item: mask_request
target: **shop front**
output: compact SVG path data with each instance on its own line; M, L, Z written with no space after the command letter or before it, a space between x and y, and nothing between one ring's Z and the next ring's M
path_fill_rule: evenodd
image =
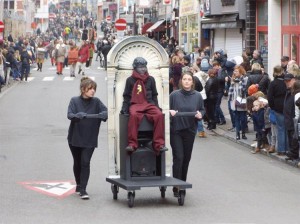
M179 15L179 44L184 51L187 52L192 52L193 50L193 46L195 45L199 46L200 30L199 20L200 14L200 10L198 1L192 0L182 0L181 2L180 0Z

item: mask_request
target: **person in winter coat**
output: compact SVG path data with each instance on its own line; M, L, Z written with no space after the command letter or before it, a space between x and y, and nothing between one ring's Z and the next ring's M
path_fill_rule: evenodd
M78 57L79 69L78 74L82 73L82 75L85 75L86 62L89 60L90 54L89 49L89 45L87 41L82 41L82 44L79 50L79 59Z
M90 162L95 148L98 148L98 138L101 122L107 120L107 107L102 103L100 99L94 96L96 91L97 85L93 80L87 77L82 77L80 84L80 89L81 93L80 96L72 97L68 107L67 118L71 121L68 132L68 142L73 158L73 168L76 184L76 193L80 195L81 199L89 199L89 196L86 190L90 174ZM99 118L90 119L86 118L88 114L98 114Z
M57 69L57 73L58 75L62 75L63 67L65 61L66 51L66 45L64 44L62 39L60 39L57 44L55 48L55 58Z
M243 99L246 99L246 87L247 79L245 76L246 72L244 68L241 66L236 66L233 73L229 90L228 96L231 109L234 111L235 122L236 134L236 140L240 140L240 133L242 130L242 139L247 139L246 135L245 135L247 124L247 109L246 104L247 103L243 104Z
M210 130L214 129L216 128L215 113L217 99L218 89L217 70L215 69L209 69L208 71L208 75L209 77L205 85L205 90L207 98L207 106L206 111L208 118L208 124L207 129Z
M20 56L21 54L21 81L23 81L25 75L25 80L27 83L27 79L30 72L30 62L32 59L32 58L29 54L26 48L26 46L24 46L22 50Z
M111 45L107 40L103 40L102 55L103 53L104 59L104 65L106 71L107 69L107 56L112 46Z
M70 77L75 77L75 72L78 59L78 52L79 52L77 47L73 41L71 41L69 42L70 48L68 54L68 63L70 66Z
M281 66L275 66L273 69L273 75L274 79L270 84L267 96L268 102L270 107L275 113L276 120L277 138L277 154L280 155L285 155L287 147L286 128L284 122L284 113L283 115L284 101L286 95L287 89L287 88L284 81L284 72Z
M299 157L299 148L298 137L296 140L294 137L295 128L294 127L294 122L293 118L295 117L295 97L293 93L292 92L292 88L298 77L290 73L286 73L284 76L284 81L286 85L287 89L285 98L284 103L283 111L284 117L284 126L285 124L287 138L288 146L286 154L287 158L293 160L297 160ZM299 77L299 72L298 75Z
M259 63L254 63L251 68L251 72L249 73L248 74L248 79L246 87L247 90L252 84L257 84L258 86L258 90L262 92L266 95L268 90L270 81L268 75L264 73Z
M37 51L36 55L37 53L36 59L37 57L37 63L38 69L36 70L42 72L42 68L44 61L45 57L45 53L46 51L44 47L43 48L42 43L41 42L38 46Z

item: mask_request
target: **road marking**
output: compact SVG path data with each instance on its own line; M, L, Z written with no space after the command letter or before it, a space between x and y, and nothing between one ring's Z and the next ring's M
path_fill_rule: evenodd
M49 70L56 70L56 67L50 67Z
M55 77L53 76L49 77L45 77L44 76L43 81L53 81Z
M23 185L25 188L36 191L43 194L58 198L63 198L70 195L74 193L76 185L73 181L34 181L32 182L20 182L19 184Z
M64 77L63 81L73 81L75 78L76 77Z
M28 77L27 80L29 82L35 79L35 77Z

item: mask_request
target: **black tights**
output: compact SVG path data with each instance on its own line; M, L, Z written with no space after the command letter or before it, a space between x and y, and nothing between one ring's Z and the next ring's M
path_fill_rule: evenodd
M82 190L85 190L87 185L90 173L90 163L94 150L94 148L86 148L76 147L69 144L70 149L72 154L74 163L73 166L73 170L75 178L76 184L79 185Z

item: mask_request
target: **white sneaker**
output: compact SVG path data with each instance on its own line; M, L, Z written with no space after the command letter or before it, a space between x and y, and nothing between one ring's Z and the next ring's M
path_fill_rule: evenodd
M257 142L256 142L252 144L251 143L251 147L256 148L257 146Z

